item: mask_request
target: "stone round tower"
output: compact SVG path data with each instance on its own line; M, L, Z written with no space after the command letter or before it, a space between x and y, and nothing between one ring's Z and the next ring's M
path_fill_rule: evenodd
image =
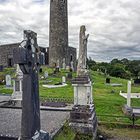
M68 21L67 4L67 0L50 0L50 22L49 39L49 66L53 66L59 62L59 66L62 67L63 60L65 59L66 61L66 66L67 64L68 40Z

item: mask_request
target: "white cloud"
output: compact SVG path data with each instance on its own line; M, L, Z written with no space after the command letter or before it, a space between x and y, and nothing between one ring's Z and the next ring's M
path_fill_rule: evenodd
M94 0L68 0L69 20L69 45L78 48L79 44L78 45L79 39L79 31L80 25L86 25L87 31L90 35L88 46L88 55L92 57L96 60L103 61L101 60L107 61L115 57L120 58L127 57L131 59L140 59L140 56L138 52L140 52L140 23L139 25L140 17L140 1L138 0ZM0 44L18 42L22 40L23 32L24 29L29 29L33 30L38 33L38 39L39 45L46 47L48 46L49 28L49 0L23 0L25 1L17 0L5 0L7 1L0 0L0 33L1 31L0 38Z

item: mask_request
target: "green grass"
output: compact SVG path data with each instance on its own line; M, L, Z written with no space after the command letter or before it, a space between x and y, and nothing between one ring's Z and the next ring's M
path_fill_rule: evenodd
M126 103L126 99L120 96L119 94L120 90L124 92L128 91L127 90L127 80L113 77L111 77L111 83L122 83L122 87L114 87L105 84L105 79L106 79L105 75L102 74L97 72L92 71L91 74L91 78L94 84L93 85L93 94L94 102L96 109L97 116L99 121L108 123L113 122L117 124L122 123L126 124L124 123L132 124L132 121L123 114L122 110L122 106ZM45 100L51 98L58 98L69 99L73 100L73 88L70 81L67 81L68 86L60 88L48 89L50 88L45 88L41 85L46 84L46 81L52 81L47 84L55 84L61 82L61 80L62 76L66 76L68 72L63 70L55 76L52 75L53 71L54 70L46 67L43 67L43 73L39 74L41 78L46 70L49 74L49 79L48 77L45 81L44 79L39 81L40 93L41 100ZM69 128L64 127L63 131L54 139L57 140L73 140L75 136L75 133L68 127ZM4 86L0 86L0 93L12 93L12 90L6 89L5 90ZM132 99L132 106L140 106L140 100L138 99ZM14 69L7 69L2 73L0 73L1 74L12 74L12 76L14 76L14 72L13 74ZM132 92L140 92L140 87L138 86L132 86ZM140 124L140 120L136 120L136 124ZM75 77L77 73L73 73L73 77ZM110 126L113 127L115 126Z
M113 77L111 77L111 83L122 83L123 86L121 87L113 87L109 85L106 85L105 82L106 77L102 74L97 72L92 71L91 74L91 78L94 84L93 85L93 94L94 102L96 107L96 111L98 116L102 115L109 115L124 116L123 112L122 111L122 107L125 103L126 105L126 99L125 99L119 95L120 90L126 92L127 90L127 80ZM51 82L47 84L55 84L61 82L62 78L62 76L66 76L68 72L63 70L55 76L52 75L53 71L53 69L45 67L43 67L43 71L40 75L41 78L46 70L49 74L49 79L48 77L45 81L44 79L39 81L40 93L40 95L41 99L54 98L58 98L69 99L73 100L73 88L70 81L67 81L68 86L64 87L51 89L47 88L45 88L41 85L46 84L46 81L51 81ZM12 78L14 75L14 71L15 71L12 67L12 69L7 68L1 73L0 74L12 74ZM6 90L4 86L0 86L0 93L12 93L12 90L8 89L7 88ZM140 100L138 99L132 99L132 106L140 106ZM134 87L133 85L132 90L132 92L140 92L140 87ZM101 121L104 120L102 121L107 120L103 118L105 117L99 117ZM75 77L77 73L73 73L73 77ZM114 121L116 120L115 118Z

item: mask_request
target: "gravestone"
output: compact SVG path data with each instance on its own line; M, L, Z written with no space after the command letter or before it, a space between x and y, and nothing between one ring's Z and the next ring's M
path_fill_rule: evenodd
M66 66L66 70L70 70L70 66Z
M66 61L64 57L63 59L63 65L62 63L63 69L66 69Z
M11 76L10 75L6 75L5 79L6 81L6 87L11 87Z
M77 77L72 80L72 84L74 88L74 105L71 112L70 113L70 121L69 125L77 132L83 134L92 134L94 140L96 139L97 131L97 119L93 102L92 93L92 83L89 77L86 64L87 54L87 40L89 36L90 35L85 35L85 30L86 32L85 26L81 26L80 31L80 43L78 63L77 70Z
M48 78L48 72L45 72L44 75L45 78Z
M85 35L86 28L84 27L86 26L81 26L80 31L79 37L80 41L78 42L80 42L79 46L80 44L79 48L80 46L79 51L78 63L77 70L77 74L78 76L82 75L86 75L87 71L86 67L87 68L86 62L87 60L87 43L89 35L90 34Z
M22 106L22 111L21 130L21 140L48 140L49 138L48 133L42 132L40 129L40 112L39 93L39 84L38 80L39 62L39 48L37 42L37 34L34 32L29 30L25 30L24 33L24 41L25 43L18 48L16 49L14 49L14 62L19 65L23 73L23 87Z
M66 82L66 77L64 75L62 78L62 84L65 84Z
M40 65L45 65L45 55L42 51L40 54Z
M43 70L42 69L41 67L39 70L39 71L41 74Z
M71 80L73 76L72 77L72 72L68 72L67 75L67 79L70 80Z
M140 79L134 79L134 84L136 85L140 85Z
M0 65L0 72L2 72L4 68L3 69L3 65Z
M128 81L127 92L127 106L130 107L131 107L131 81Z
M110 78L106 78L106 84L110 84Z
M22 100L23 88L23 74L18 64L17 65L16 74L16 78L13 79L14 83L13 81L13 93L11 98L13 99L11 100L15 100L19 101L17 100L21 101Z

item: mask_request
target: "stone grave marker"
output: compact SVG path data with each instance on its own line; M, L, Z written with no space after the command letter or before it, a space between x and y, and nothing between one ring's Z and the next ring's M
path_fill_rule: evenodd
M49 140L49 138L48 133L40 131L40 111L39 92L39 83L38 79L39 65L39 48L37 42L37 34L34 32L29 30L25 30L24 33L24 37L25 45L22 46L16 49L14 49L14 62L19 65L23 73L23 87L22 106L22 112L21 131L21 140Z
M72 60L70 64L71 64L70 68L71 66L72 71L74 71L74 64Z
M72 84L74 88L74 105L71 112L70 113L70 121L69 125L77 132L83 134L92 134L94 140L96 139L97 131L97 119L95 109L93 102L92 93L92 83L89 77L86 64L87 56L87 42L89 35L85 35L86 28L84 27L86 26L81 26L80 31L80 39L79 54L77 70L77 77L72 80Z
M3 65L0 65L0 72L2 72L4 68L3 69Z
M65 58L63 58L63 65L62 63L63 69L66 69L66 65Z
M62 78L62 84L65 84L66 82L66 77L64 75Z
M49 77L47 70L44 74L44 77L47 78L48 78L48 75Z
M110 84L110 80L112 80L110 78L106 78L106 84Z
M14 83L13 81L14 85L13 83L13 89L12 100L17 100L21 101L22 100L23 88L23 74L18 64L17 65L16 74L16 78L13 79Z
M10 75L6 75L6 79L5 77L6 81L6 87L11 87L11 76Z

